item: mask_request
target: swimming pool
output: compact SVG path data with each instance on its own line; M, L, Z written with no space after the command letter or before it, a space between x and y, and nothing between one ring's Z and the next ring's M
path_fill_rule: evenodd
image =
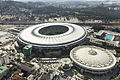
M105 40L107 41L111 41L111 40L113 37L113 35L106 35Z

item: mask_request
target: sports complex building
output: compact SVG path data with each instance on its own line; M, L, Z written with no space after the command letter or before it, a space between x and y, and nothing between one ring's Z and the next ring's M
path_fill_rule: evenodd
M111 52L106 49L94 46L86 46L81 44L85 44L87 40L87 31L82 27L78 25L67 23L42 23L44 24L40 24L33 26L29 27L22 31L18 36L18 43L23 49L23 53L29 53L30 55L30 51L32 48L32 54L36 54L50 57L51 56L55 57L66 53L70 53L70 56L71 60L70 60L66 58L61 61L63 64L62 66L64 70L68 70L72 67L68 65L70 64L73 62L73 63L81 73L96 74L98 75L103 74L111 73L116 70L117 66L118 67L116 58L115 57ZM28 52L26 50L27 48ZM27 56L29 56L28 54Z
M117 62L115 57L112 53L105 49L99 47L93 46L79 46L74 48L73 48L70 53L70 58L72 59L73 63L80 71L82 73L98 74L100 75L101 74L106 74L111 72L112 73L116 69L118 65L116 64Z
M94 37L90 38L90 42L97 44L103 45L102 44L102 43L106 43L109 47L110 46L120 47L120 33L108 31L104 30L100 30L99 32L94 32Z
M40 24L33 26L27 28L20 33L18 37L18 44L23 47L27 45L32 45L32 51L36 52L37 53L49 56L50 55L59 55L64 52L65 54L65 51L70 51L73 47L84 44L86 42L87 38L87 31L82 27L78 25L67 23L42 23L44 24Z

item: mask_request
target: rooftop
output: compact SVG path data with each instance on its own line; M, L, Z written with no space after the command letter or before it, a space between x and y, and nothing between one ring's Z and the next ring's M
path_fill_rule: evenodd
M26 44L32 44L37 45L41 46L39 45L50 47L52 44L52 46L55 45L53 46L57 45L57 47L62 45L65 44L63 45L68 45L69 43L73 43L79 41L80 41L86 37L87 35L87 33L85 29L80 26L74 24L66 23L43 23L45 24L41 24L30 27L26 29L21 32L18 38L19 40L20 41ZM59 28L62 31L58 31ZM64 30L61 29L65 28L64 29Z
M61 61L63 64L70 64L71 62L72 61L68 58L62 58Z
M0 68L0 73L1 73L7 70L9 68L2 66Z
M80 46L75 48L71 51L70 56L71 58L74 62L83 67L86 68L93 70L104 70L112 68L116 63L116 59L114 55L110 52L109 51L99 47L93 46Z

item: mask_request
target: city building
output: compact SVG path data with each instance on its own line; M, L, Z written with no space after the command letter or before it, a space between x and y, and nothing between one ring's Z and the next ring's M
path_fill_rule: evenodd
M80 71L80 72L84 74L84 73L95 74L99 75L102 74L106 74L111 72L115 70L115 67L116 69L118 65L117 65L115 56L110 52L107 50L99 47L93 46L79 46L77 47L72 49L70 53L70 58L72 59L73 63Z
M0 37L0 46L3 46L11 42L13 41L11 40L13 39L9 38L9 36L4 36Z
M62 55L60 54L66 51L70 51L69 50L76 46L81 45L85 43L87 39L87 31L82 27L74 24L66 23L43 23L45 24L34 25L36 26L29 27L21 32L18 37L18 44L23 47L30 44L31 46L32 44L32 51L36 52L37 53L42 53L38 55L41 55L42 54L46 56L57 56Z
M27 63L22 63L18 65L20 68L26 75L35 74L36 72L34 65Z
M111 46L120 47L120 33L108 31L104 30L100 30L99 32L95 32L94 35L95 36L90 38L90 42L97 44L101 44L101 46L104 42L105 43L109 46Z
M5 50L4 52L0 54L0 66L3 65L11 63L10 62L9 56Z
M70 70L72 65L72 63L70 59L68 58L62 58L61 60L62 66L60 67L62 67L64 71Z
M27 45L23 48L23 52L25 56L30 56L32 48L32 46L31 45Z
M0 69L0 80L5 76L7 75L8 69L7 67L1 66Z
M8 33L6 32L0 31L0 37L6 36Z

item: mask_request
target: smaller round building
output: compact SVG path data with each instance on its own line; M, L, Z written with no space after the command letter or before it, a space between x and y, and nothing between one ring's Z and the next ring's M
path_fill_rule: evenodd
M70 56L75 65L80 69L80 72L85 73L101 74L102 74L106 73L111 72L115 69L116 63L116 59L114 55L110 52L109 51L99 47L93 46L81 46L77 47L71 50Z

